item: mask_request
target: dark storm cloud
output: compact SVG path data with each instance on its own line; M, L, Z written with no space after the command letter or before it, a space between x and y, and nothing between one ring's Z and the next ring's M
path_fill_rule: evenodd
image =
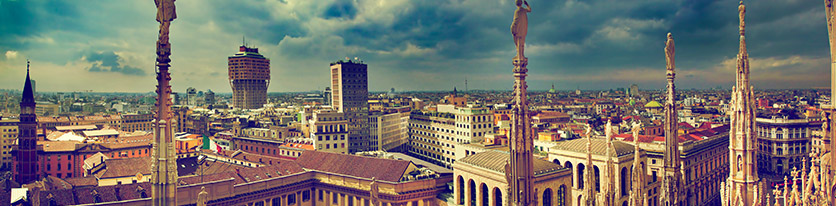
M357 15L357 10L352 1L348 0L340 0L331 4L325 11L323 15L325 19L336 18L341 18L352 19Z
M327 85L327 64L334 60L357 56L370 64L370 89L436 90L463 85L463 79L468 77L470 88L491 89L511 89L510 59L515 54L509 29L514 9L513 0L272 0L246 1L206 0L199 3L178 0L178 19L171 30L175 39L174 58L178 63L178 71L195 73L194 79L209 78L218 81L201 87L227 88L224 78L225 57L232 54L242 35L272 60L273 79L278 79L270 91L293 91L310 90L311 84ZM642 88L661 88L664 84L664 42L666 33L673 33L677 48L677 71L681 73L680 88L727 86L734 80L727 77L734 68L733 59L739 49L737 0L529 0L532 7L526 48L533 89L548 89L553 82L560 89L605 89L638 83ZM119 58L152 63L152 42L156 26L151 2L138 4L77 1L18 1L0 0L0 52L13 51L27 57L33 54L47 58L60 65L77 60L79 51L92 61L91 51L121 51L96 53L102 61L88 69L135 73L144 71L117 64ZM824 58L829 58L823 3L819 0L747 0L747 40L755 85L772 88L804 86L827 83L819 78L805 80L803 74L819 74L827 70ZM202 84L187 81L182 84Z
M21 41L21 38L36 36L46 31L55 30L74 30L86 28L81 22L72 21L72 17L78 17L79 13L75 5L70 2L58 1L48 1L34 0L30 1L18 0L0 0L0 50L4 49L18 49L31 46Z
M127 65L123 65L120 61L122 57L111 51L112 52L92 52L85 55L84 59L92 64L88 69L88 71L93 72L112 72L119 73L127 75L142 76L146 75L145 71L138 68L132 67Z

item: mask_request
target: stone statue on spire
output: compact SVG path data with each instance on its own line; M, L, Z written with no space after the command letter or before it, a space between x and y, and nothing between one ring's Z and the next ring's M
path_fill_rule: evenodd
M517 51L517 56L513 59L518 59L522 60L525 59L524 52L525 38L527 34L528 20L527 13L531 12L531 8L527 1L523 0L515 0L517 8L514 14L514 18L511 27L511 31Z
M675 54L674 41L671 33L667 33L667 39L665 43L665 47L664 49L666 57L666 68L668 71L668 73L672 73L674 71L675 67Z

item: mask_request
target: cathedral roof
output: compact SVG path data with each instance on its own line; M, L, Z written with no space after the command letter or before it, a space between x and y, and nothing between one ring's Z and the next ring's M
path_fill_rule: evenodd
M581 153L587 153L587 141L584 137L579 139L576 139L556 142L556 145L552 147L551 146L552 150L561 151L569 151ZM615 152L613 153L613 157L619 157L634 153L634 146L631 144L625 143L621 141L615 141L614 139L613 143L615 148ZM606 154L607 145L605 139L593 138L592 141L592 154L602 156Z
M471 155L458 160L458 162L461 162L495 171L501 173L505 173L505 166L506 162L510 157L509 153L501 151L491 150L486 151ZM534 174L538 175L550 173L563 169L562 166L548 161L534 158L533 160L534 170Z

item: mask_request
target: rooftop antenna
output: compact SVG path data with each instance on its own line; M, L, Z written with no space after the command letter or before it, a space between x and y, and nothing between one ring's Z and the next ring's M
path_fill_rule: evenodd
M242 45L246 47L247 47L246 42L245 35L242 35Z
M29 73L30 61L31 60L27 59L27 75Z
M465 93L468 93L469 91L468 86L467 75L465 78Z

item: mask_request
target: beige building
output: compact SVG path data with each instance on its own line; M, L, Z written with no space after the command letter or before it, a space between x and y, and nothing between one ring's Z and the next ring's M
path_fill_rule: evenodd
M789 119L785 117L763 118L756 118L755 133L756 133L758 148L758 168L765 171L775 174L783 175L788 174L792 171L793 167L802 168L803 160L808 158L813 146L811 141L814 133L821 131L821 122L804 119Z
M119 127L121 131L129 132L138 131L153 131L153 126L154 114L123 114L121 117L122 121Z
M61 110L60 109L60 105L58 104L53 103L49 102L43 102L39 101L36 105L35 111L37 115L42 116L55 116L59 114Z
M456 144L466 144L483 140L484 136L493 131L493 113L487 108L481 107L477 108L471 107L456 107L452 105L438 105L437 111L424 111L414 112L410 114L409 125L409 137L410 145L409 154L427 161L450 168L456 160Z
M488 150L468 156L457 161L453 164L454 178L454 197L456 205L507 206L509 198L505 164L511 156L507 151ZM571 198L575 193L571 190L572 182L572 171L557 164L539 159L534 159L533 163L534 177L535 206L565 206L574 204Z
M348 121L343 113L332 110L318 110L313 113L313 117L310 121L310 137L313 141L314 147L317 151L322 151L336 153L346 154L349 152L348 141L349 132L348 131Z
M13 158L12 155L12 148L15 143L17 139L18 133L18 127L19 119L0 119L0 139L0 148L2 152L0 155L0 169L5 169L10 170L12 167Z
M377 148L377 150L384 151L401 151L405 145L407 147L408 139L408 125L410 112L393 111L391 112L378 112L374 113L369 116L370 130L370 134L375 143L374 144Z

